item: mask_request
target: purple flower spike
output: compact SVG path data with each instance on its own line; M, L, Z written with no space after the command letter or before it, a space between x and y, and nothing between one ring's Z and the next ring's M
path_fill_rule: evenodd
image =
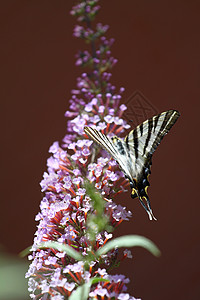
M89 225L98 212L93 203L93 199L86 188L85 183L90 180L104 199L105 205L101 219L106 221L113 230L123 221L128 221L133 214L122 206L115 203L112 199L121 192L126 192L127 181L114 160L85 134L83 126L90 126L110 136L119 135L129 126L123 119L123 113L126 109L125 105L120 103L124 88L120 88L118 93L110 81L111 77L111 69L117 61L112 55L110 49L115 39L108 39L104 36L109 27L100 23L91 24L99 10L98 0L78 0L76 5L72 8L71 13L81 23L75 26L73 34L76 38L80 38L88 44L91 50L79 51L76 57L76 65L85 69L77 79L77 86L72 90L69 109L65 113L67 119L67 130L61 147L57 141L49 149L50 156L47 161L48 172L44 172L43 178L40 184L44 196L40 205L40 210L35 219L39 222L32 247L32 254L28 257L32 261L26 276L29 280L29 287L30 297L35 300L42 299L62 300L67 299L78 287L96 277L108 280L107 282L97 282L90 287L88 299L137 300L126 292L129 281L124 275L110 275L108 270L120 264L123 259L132 257L131 252L125 249L121 255L116 248L98 258L93 254L111 239L112 235L105 227L98 231L98 224ZM84 261L78 261L60 250L52 248L38 248L41 242L53 241L63 245L71 246L76 252L82 255ZM89 233L90 226L94 227L95 239L91 240Z

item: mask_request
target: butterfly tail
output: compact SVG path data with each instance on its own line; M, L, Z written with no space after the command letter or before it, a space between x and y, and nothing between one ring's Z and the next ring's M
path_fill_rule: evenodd
M138 196L139 200L141 204L144 208L146 211L148 215L150 220L155 219L153 220L157 220L155 216L153 214L152 210L150 206L150 202L148 197L142 197ZM143 200L144 198L146 202L146 205Z
M148 196L147 194L146 196L142 197L145 199L147 206L148 212L147 210L149 217L151 216L150 220L155 219L153 220L157 220L152 211L150 203Z
M150 220L157 220L152 211L149 198L147 194L145 192L145 195L140 195L140 194L139 190L133 189L135 191L132 191L132 198L138 197L139 200L141 204L146 211L148 215Z

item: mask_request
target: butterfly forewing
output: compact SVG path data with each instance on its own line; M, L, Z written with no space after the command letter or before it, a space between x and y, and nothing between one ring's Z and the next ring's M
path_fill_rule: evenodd
M122 140L115 136L115 137L110 138L105 135L99 131L93 128L89 127L85 127L84 129L85 133L89 136L102 147L108 152L110 153L112 157L116 160L125 174L130 177L130 173L127 160L128 156L126 146L123 140Z
M115 158L117 157L118 153L118 152L111 138L110 138L103 134L99 131L93 128L89 127L85 127L84 129L85 133L89 136L96 142L100 145L107 151Z

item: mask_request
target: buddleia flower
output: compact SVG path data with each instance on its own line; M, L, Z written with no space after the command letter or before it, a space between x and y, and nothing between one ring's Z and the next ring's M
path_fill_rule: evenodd
M109 27L98 23L95 28L91 29L90 24L95 17L99 9L98 1L87 1L78 1L77 5L73 7L71 14L76 16L84 25L77 25L74 30L74 36L82 39L91 44L92 51L85 50L78 53L76 59L76 65L87 68L87 72L82 73L78 78L76 88L72 90L69 109L65 114L67 121L67 131L61 144L57 140L49 149L50 156L47 161L47 169L40 184L44 196L40 204L40 211L35 218L38 223L32 248L32 254L28 257L31 262L26 276L29 280L29 290L31 299L68 299L73 292L80 286L94 278L100 278L104 280L91 284L88 299L113 299L126 300L135 299L126 292L129 279L122 275L109 275L109 270L119 265L122 260L132 257L130 251L126 250L120 254L117 248L99 257L92 257L92 253L106 244L113 236L112 231L124 221L128 221L131 217L131 212L114 201L117 194L127 191L128 182L119 168L116 161L112 159L108 153L96 145L84 132L84 127L89 126L101 131L110 136L120 136L129 126L123 118L123 114L126 109L125 105L121 103L121 98L124 88L117 90L110 82L111 75L110 70L115 64L117 60L111 56L110 48L114 39L107 39L104 35ZM103 211L105 218L105 224L98 225L95 218L98 210L94 206L93 199L87 192L85 181L90 183L101 196L104 202ZM55 248L40 246L48 242L54 242L72 247L76 252L82 255L87 260L79 261L65 252ZM90 233L92 227L94 239Z

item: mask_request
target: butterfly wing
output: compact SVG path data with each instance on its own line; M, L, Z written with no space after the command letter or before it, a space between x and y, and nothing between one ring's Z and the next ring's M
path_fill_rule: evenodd
M160 143L163 137L168 133L171 128L175 123L180 115L179 111L173 110L169 110L147 120L138 126L133 130L126 136L125 141L128 148L130 144L134 149L136 159L140 153L143 157L148 157L153 154L157 147Z
M116 160L127 178L129 179L132 189L132 196L133 198L138 197L141 203L149 215L149 219L155 218L150 207L150 201L148 206L147 207L142 198L142 193L141 189L137 188L133 188L133 183L134 185L135 179L133 178L137 178L137 174L134 167L133 163L131 160L131 155L134 160L134 154L133 156L132 151L128 152L127 149L128 149L125 142L117 137L116 136L111 138L108 137L99 131L90 127L85 127L84 129L85 133L108 152L110 153L112 157ZM132 149L131 146L130 149Z
M110 153L112 157L116 160L125 174L130 177L131 176L130 172L129 165L127 162L127 148L125 142L116 136L111 138L108 137L99 131L93 128L85 126L84 129L85 133L108 152Z
M136 188L132 190L132 197L138 196L141 203L145 208L152 216L154 219L152 212L149 200L147 193L147 189L149 185L148 176L150 173L150 169L152 160L152 156L157 147L160 143L164 136L168 133L171 128L175 123L180 115L178 111L174 110L169 110L151 118L138 126L133 130L125 137L125 141L132 163L132 171L131 169L132 180L136 179L135 180ZM146 208L142 202L143 197L146 201Z
M149 185L148 176L150 173L150 168L153 154L162 139L169 131L180 115L178 111L173 110L169 110L151 118L138 126L125 137L124 141L115 136L115 137L110 138L97 130L90 127L85 127L84 129L85 133L89 136L111 154L111 155L118 163L128 179L129 179L132 190L131 194L132 198L138 197L142 205L148 213L150 219L156 219L153 214L147 193L147 189Z

